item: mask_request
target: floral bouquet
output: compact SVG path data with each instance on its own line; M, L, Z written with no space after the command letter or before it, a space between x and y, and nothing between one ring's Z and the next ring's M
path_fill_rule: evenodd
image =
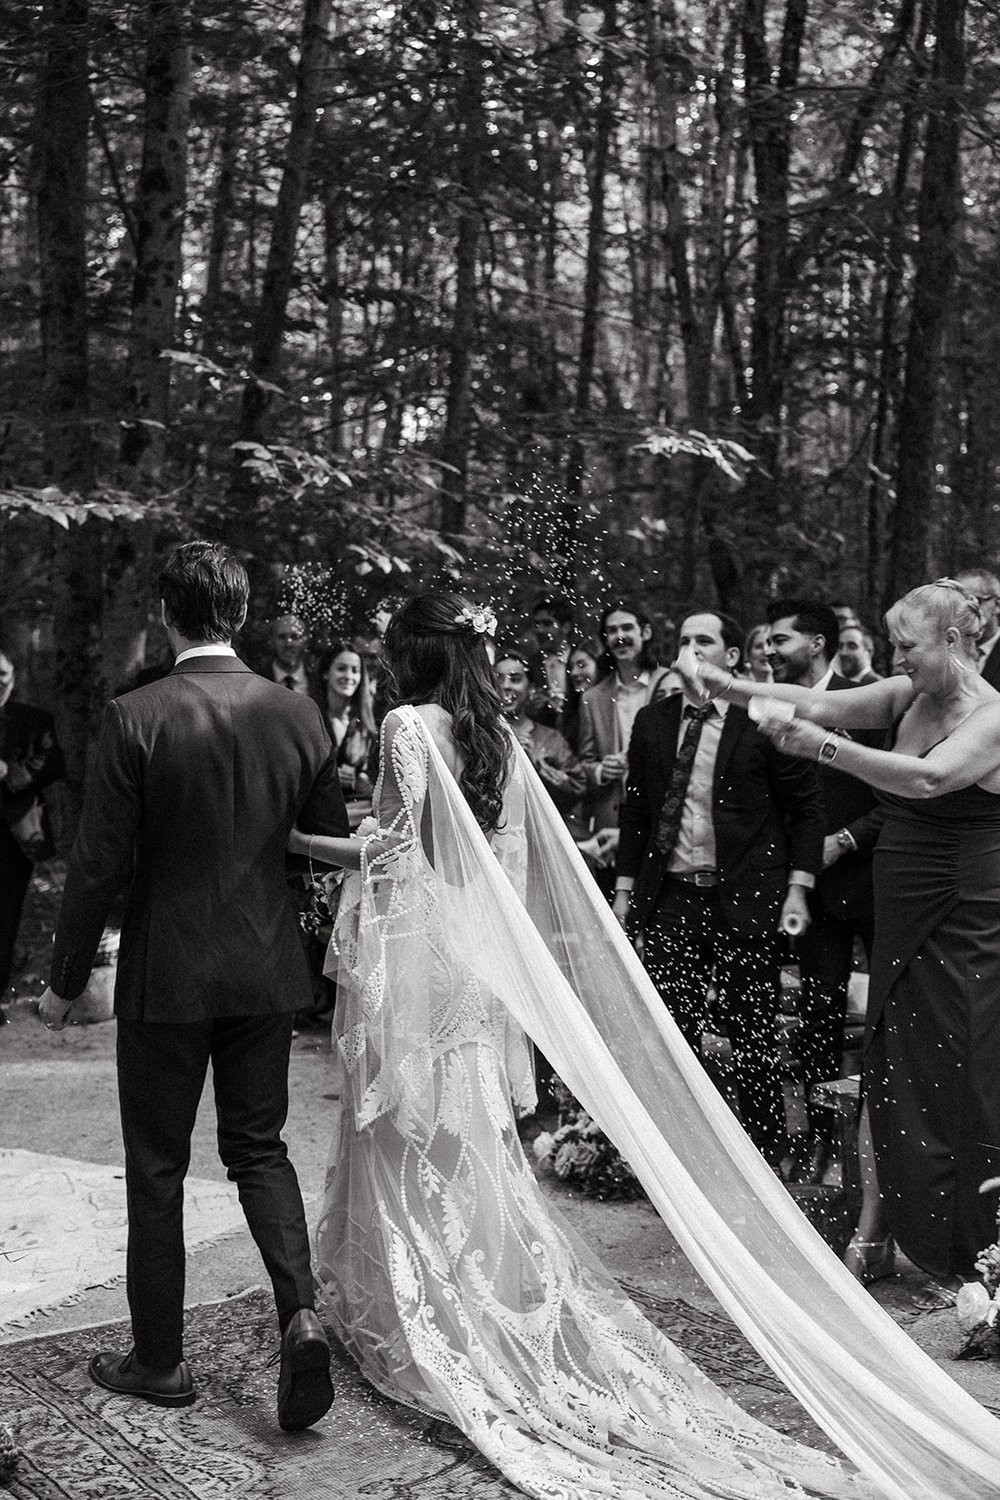
M633 1199L643 1195L643 1188L629 1165L606 1136L559 1079L553 1078L553 1085L558 1111L558 1126L555 1132L542 1132L534 1140L532 1149L540 1166L562 1180L578 1186L589 1195L602 1200Z
M983 1359L1000 1357L1000 1209L998 1209L998 1236L996 1242L982 1250L974 1265L983 1280L964 1284L958 1293L956 1311L961 1326L966 1335L965 1342L956 1356L961 1359ZM979 1191L985 1193L1000 1189L1000 1177L983 1182Z

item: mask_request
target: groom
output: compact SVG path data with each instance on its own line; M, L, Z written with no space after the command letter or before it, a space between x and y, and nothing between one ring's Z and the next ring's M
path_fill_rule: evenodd
M272 1282L282 1337L278 1395L278 1422L288 1432L311 1426L332 1404L329 1345L315 1313L307 1231L298 1181L281 1136L288 1104L287 1075L294 1013L309 1005L310 980L285 882L285 845L293 824L308 832L347 836L348 818L327 730L315 702L257 676L237 658L230 642L245 620L249 584L243 567L220 545L191 541L169 555L161 575L162 617L176 661L171 674L112 701L107 707L66 881L48 988L39 1005L46 1026L61 1030L86 984L112 903L127 890L115 995L119 1093L126 1162L128 1217L127 1290L135 1346L128 1353L98 1352L89 1365L91 1377L104 1388L169 1406L187 1405L196 1396L182 1345L184 1282L183 1187L197 1107L211 1060L221 1156Z

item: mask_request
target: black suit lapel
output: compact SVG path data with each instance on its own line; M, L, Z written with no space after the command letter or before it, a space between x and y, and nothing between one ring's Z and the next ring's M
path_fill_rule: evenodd
M725 773L736 746L742 736L751 726L746 712L731 705L727 711L721 732L713 779L713 800L717 797L721 779Z
M667 786L669 784L677 754L682 711L685 701L682 695L678 694L662 702L661 735L663 743L662 748L662 765Z

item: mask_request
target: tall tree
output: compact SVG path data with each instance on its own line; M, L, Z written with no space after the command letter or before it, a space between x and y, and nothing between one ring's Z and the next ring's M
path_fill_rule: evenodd
M86 227L89 116L88 55L90 24L88 0L46 0L43 15L44 50L35 121L35 168L41 295L39 305L44 373L42 386L46 468L53 483L65 491L87 494L94 484L87 320L88 297ZM57 714L72 786L82 786L88 735L99 699L98 663L101 631L102 591L101 538L96 520L66 530L56 544L54 557Z
M466 497L472 404L472 382L476 335L477 304L476 279L483 218L482 184L485 143L484 92L481 21L477 0L459 0L460 34L460 77L454 105L460 133L457 164L458 226L455 247L455 294L448 348L446 411L440 450L442 473L441 531L446 535L460 535L465 529Z
M936 0L933 25L935 40L918 217L919 232L898 431L897 489L886 595L888 601L928 578L935 493L935 438L941 404L940 393L943 345L956 262L961 203L961 146L963 114L965 0Z
M250 376L244 388L238 432L242 440L261 441L264 435L264 422L271 404L271 387L277 382L287 308L294 275L296 234L308 189L308 168L322 102L323 73L326 61L332 0L304 0L299 60L284 165L273 221L267 262L253 332Z
M573 577L587 452L583 433L590 412L598 345L605 246L607 233L606 206L609 167L617 113L617 99L620 86L621 58L619 49L617 0L601 0L600 10L598 88L587 167L588 208L582 304L573 411L574 431L568 454L558 549L564 560L564 586Z
M145 70L145 126L135 214L137 239L132 298L132 332L127 399L130 413L122 427L121 462L156 481L162 468L165 435L169 419L170 365L162 353L174 343L175 312L182 271L182 235L185 211L191 83L190 19L187 0L149 0L147 15L148 42Z

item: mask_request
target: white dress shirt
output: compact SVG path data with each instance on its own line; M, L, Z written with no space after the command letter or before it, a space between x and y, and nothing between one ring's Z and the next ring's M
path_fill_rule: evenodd
M666 867L674 874L716 869L716 846L712 807L712 796L715 768L722 731L729 706L725 701L715 701L703 722L686 792L676 844ZM677 744L678 753L687 728L693 721L682 712Z

